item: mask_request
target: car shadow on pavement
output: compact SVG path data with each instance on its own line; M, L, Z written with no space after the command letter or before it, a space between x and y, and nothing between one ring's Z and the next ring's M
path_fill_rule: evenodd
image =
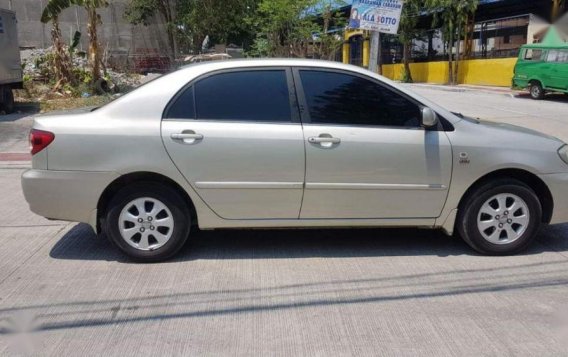
M225 259L282 259L367 257L396 256L417 256L426 255L443 257L465 255L479 255L458 238L450 237L437 230L398 229L289 229L287 230L232 230L200 231L194 232L185 246L171 262L210 259L220 260ZM63 236L53 247L50 252L51 258L67 260L99 260L129 263L132 261L122 254L104 237L97 237L87 225L78 224ZM545 252L568 252L567 225L544 227L535 243L524 255L539 254Z
M551 102L564 103L568 103L568 95L560 93L551 93L546 95L544 99L541 100L544 102ZM516 98L529 100L533 100L528 92L523 92L516 95Z

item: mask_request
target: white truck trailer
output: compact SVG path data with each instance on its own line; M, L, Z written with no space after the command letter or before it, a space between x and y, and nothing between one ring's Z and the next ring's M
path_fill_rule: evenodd
M14 98L12 90L23 88L23 77L18 40L16 14L12 11L0 8L0 112L11 113L14 109Z

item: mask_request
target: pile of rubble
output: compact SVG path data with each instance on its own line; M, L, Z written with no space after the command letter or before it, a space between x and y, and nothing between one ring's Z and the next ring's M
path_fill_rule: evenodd
M32 81L47 83L50 79L50 75L52 70L49 58L52 52L52 47L45 49L40 49L22 50L21 55L24 77ZM114 70L107 67L105 78L110 79L110 86L118 88L120 92L126 91L139 86L147 81L149 76L155 76L150 74L144 75L133 73L128 73ZM72 63L74 68L89 71L88 61L84 53L82 54L75 54L71 57Z

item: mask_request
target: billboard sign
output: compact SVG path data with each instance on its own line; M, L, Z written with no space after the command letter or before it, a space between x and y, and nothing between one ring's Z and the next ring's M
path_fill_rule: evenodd
M349 22L349 28L374 31L391 34L397 34L404 0L354 0L351 11Z

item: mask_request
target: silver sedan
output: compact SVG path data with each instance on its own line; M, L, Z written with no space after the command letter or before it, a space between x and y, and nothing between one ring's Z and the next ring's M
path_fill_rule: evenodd
M101 108L88 112L37 117L31 133L33 168L22 175L22 186L31 210L47 218L89 223L96 232L104 232L119 249L138 261L159 261L178 253L193 229L300 227L417 227L443 229L448 235L456 232L474 249L485 254L502 255L520 252L532 242L541 224L568 222L568 147L561 141L524 128L481 121L454 114L380 76L359 68L332 62L304 60L238 60L191 65L153 81Z

